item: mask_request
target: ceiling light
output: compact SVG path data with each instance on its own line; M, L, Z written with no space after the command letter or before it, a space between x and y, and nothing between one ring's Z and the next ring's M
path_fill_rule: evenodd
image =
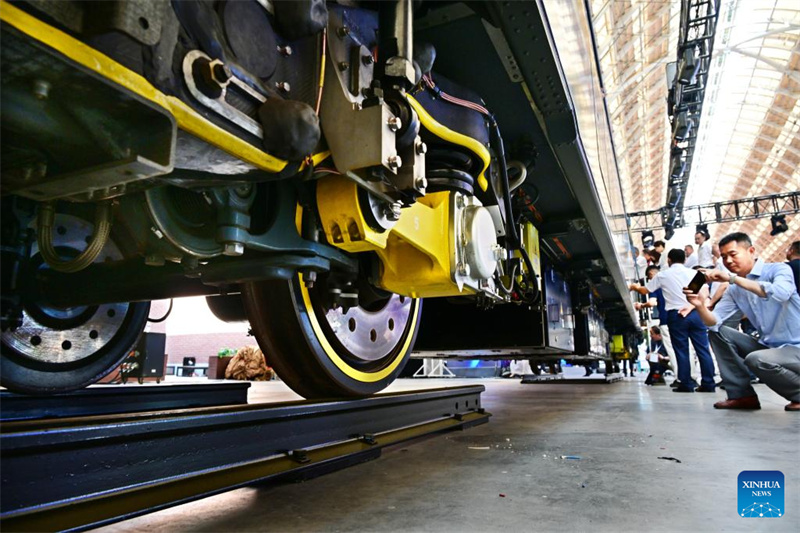
M694 125L693 119L689 118L687 112L684 111L677 114L675 118L675 125L673 133L673 136L676 142L681 142L686 141L690 134Z
M641 237L642 239L642 244L645 249L652 247L655 239L654 234L652 230L648 230L643 232Z
M785 215L773 215L771 218L772 229L770 233L771 236L775 236L781 233L788 231L788 225L785 219Z
M695 83L697 74L700 67L695 48L691 47L684 50L682 56L680 64L680 73L678 79L678 83L685 85L691 85Z

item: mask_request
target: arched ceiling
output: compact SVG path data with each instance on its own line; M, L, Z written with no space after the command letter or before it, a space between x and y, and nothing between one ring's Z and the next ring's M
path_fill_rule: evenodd
M721 0L712 59L685 202L686 206L800 190L800 0ZM666 196L670 132L666 102L668 86L665 65L676 60L681 0L593 0L589 1L612 122L612 131L617 149L622 186L629 212L657 209L664 205ZM716 239L732 231L749 232L765 260L780 260L789 241L800 239L800 216L787 216L789 231L772 238L770 218L713 225L708 228Z

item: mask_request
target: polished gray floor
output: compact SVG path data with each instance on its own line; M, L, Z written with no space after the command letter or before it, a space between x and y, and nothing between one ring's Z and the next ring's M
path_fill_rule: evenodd
M784 412L785 401L761 385L757 386L763 408L754 412L715 411L711 405L725 394L677 394L665 387L645 387L642 375L612 384L522 384L517 380L398 380L390 390L482 383L487 388L482 405L494 415L489 423L466 431L443 434L385 449L380 459L302 483L272 485L242 489L109 526L102 531L366 531L787 531L800 532L800 413ZM737 515L737 475L744 470L781 470L785 476L786 509L784 517L767 519L742 518ZM282 383L255 383L250 401L270 401L296 398ZM659 457L673 457L681 463Z

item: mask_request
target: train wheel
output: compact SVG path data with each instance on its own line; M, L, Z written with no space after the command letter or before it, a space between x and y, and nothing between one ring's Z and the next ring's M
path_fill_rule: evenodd
M287 385L299 394L307 398L368 396L385 388L398 376L408 358L418 331L421 300L394 295L377 307L369 310L361 307L350 308L347 312L326 305L319 288L308 289L299 276L289 281L267 281L245 285L243 293L245 308L254 334L269 363Z
M25 302L23 297L22 324L2 332L0 347L0 384L15 392L38 394L61 393L85 387L107 374L125 358L138 339L146 323L150 307L149 303L121 303L60 309L47 307L36 302ZM54 246L63 253L83 249L93 228L91 224L79 218L67 215L57 215L56 220L57 233L54 237ZM110 240L97 260L120 259L122 254ZM34 265L42 261L35 246L30 257Z

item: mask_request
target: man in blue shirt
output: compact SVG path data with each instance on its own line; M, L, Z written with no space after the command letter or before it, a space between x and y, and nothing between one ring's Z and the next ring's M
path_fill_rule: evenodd
M766 263L755 257L755 250L749 237L743 233L732 233L720 240L719 245L724 264L731 274L715 269L703 271L709 281L723 281L731 284L713 311L709 310L703 297L684 291L688 299L695 307L703 321L711 330L709 335L729 399L714 404L717 409L760 409L760 402L750 383L748 368L758 376L761 381L790 402L784 409L800 413L800 296L796 291L792 272L788 265L781 263ZM743 312L759 332L759 340L721 324L736 311Z

